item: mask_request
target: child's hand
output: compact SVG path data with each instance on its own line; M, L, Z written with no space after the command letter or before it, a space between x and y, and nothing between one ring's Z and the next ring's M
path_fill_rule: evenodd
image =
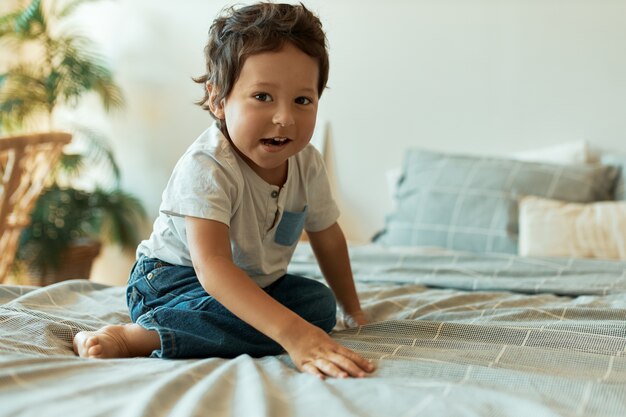
M301 329L297 329L294 333L289 346L284 346L297 368L301 371L315 375L322 379L327 376L339 378L354 377L364 377L375 369L373 364L358 354L344 347L336 342L326 333L321 329L312 325L306 325Z

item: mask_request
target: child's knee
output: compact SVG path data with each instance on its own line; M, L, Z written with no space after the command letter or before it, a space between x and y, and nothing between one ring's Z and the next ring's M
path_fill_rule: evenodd
M336 323L337 304L333 293L329 287L318 281L298 276L289 275L270 291L273 297L307 321L321 328L327 332L331 331L334 327Z
M336 323L337 302L333 293L330 288L320 283L318 283L317 293L314 301L311 306L312 320L309 320L311 323L321 328L327 332L329 332L335 327Z

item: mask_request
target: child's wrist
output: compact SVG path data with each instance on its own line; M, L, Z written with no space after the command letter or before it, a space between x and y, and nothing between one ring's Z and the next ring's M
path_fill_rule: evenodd
M306 332L306 328L308 324L306 321L297 315L291 320L286 321L280 330L278 331L274 340L279 344L288 351L292 345L297 341L303 337Z
M350 308L344 307L342 307L342 311L343 310L345 314L352 316L357 315L362 315L364 314L360 305L360 304L357 303L357 305Z
M348 321L347 321L350 326L355 326L364 325L368 323L368 321L363 311L359 308L360 309L350 312L346 312L346 316L348 317Z

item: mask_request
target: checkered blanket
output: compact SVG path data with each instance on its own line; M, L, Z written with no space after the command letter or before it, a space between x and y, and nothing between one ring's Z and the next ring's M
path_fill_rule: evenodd
M42 288L0 285L0 415L39 416L292 416L589 416L626 416L626 263L584 260L522 258L506 255L481 255L433 250L399 249L366 246L351 248L352 264L362 305L372 324L358 328L347 328L342 312L332 337L376 362L379 369L368 379L322 380L297 372L286 355L254 359L244 355L234 359L167 360L143 358L107 360L87 360L72 355L72 335L83 329L96 329L105 324L129 322L123 288L103 286L85 281L70 281ZM321 275L308 245L298 248L289 272L316 277Z

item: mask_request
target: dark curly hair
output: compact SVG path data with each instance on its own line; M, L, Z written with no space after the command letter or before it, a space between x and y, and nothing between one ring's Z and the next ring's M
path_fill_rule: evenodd
M279 50L286 42L290 42L303 52L319 61L318 95L321 96L328 80L329 62L325 36L320 20L302 4L297 5L268 3L260 3L238 8L232 7L225 9L219 17L215 19L209 30L209 39L204 49L206 64L206 73L192 80L203 85L204 97L195 103L210 111L209 101L210 96L205 85L210 84L217 87L217 93L214 99L216 105L230 93L248 56L259 53Z

